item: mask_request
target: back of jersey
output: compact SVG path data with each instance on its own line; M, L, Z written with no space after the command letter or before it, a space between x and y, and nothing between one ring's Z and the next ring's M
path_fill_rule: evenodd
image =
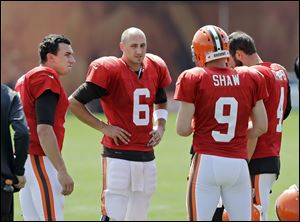
M253 67L262 73L266 79L267 87L269 93L269 97L263 100L265 105L268 117L268 132L259 137L256 147L255 151L252 157L253 159L258 158L270 157L275 156L279 156L282 136L282 129L283 117L287 104L288 78L286 71L281 65L274 63L269 63L265 62L260 64Z
M257 101L268 96L266 89L264 78L255 70L245 67L239 67L234 69L226 68L201 68L197 67L189 70L181 74L176 91L175 99L183 101L190 102L195 104L195 111L193 121L194 136L193 137L193 146L195 151L200 153L228 157L247 159L247 136L248 120L252 109L255 105Z

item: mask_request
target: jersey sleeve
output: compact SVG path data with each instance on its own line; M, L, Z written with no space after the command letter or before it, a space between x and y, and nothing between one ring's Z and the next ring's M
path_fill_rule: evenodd
M51 91L47 90L36 100L35 107L37 124L45 124L52 125L53 127L54 124L56 109L59 98L57 94L52 93Z
M158 88L163 88L167 87L171 84L172 80L167 66L164 60L160 57L156 55L149 53L147 53L146 56L154 65L158 73Z
M96 62L94 61L90 64L87 75L86 82L91 82L107 90L109 87L109 86L111 79L111 75L109 75L109 71L106 68L101 62Z
M31 87L30 88L31 94L35 99L37 98L47 90L51 90L53 93L60 94L60 86L58 81L54 76L53 74L49 72L49 73L44 71L44 72L37 73L36 75L31 76L30 81L29 83Z
M164 88L170 85L172 81L169 71L165 62L163 61L161 61L160 68L160 75L159 88Z
M185 71L178 77L176 84L175 92L174 97L175 100L183 101L185 102L194 103L196 96L196 88L197 82L195 78L194 79L192 74Z

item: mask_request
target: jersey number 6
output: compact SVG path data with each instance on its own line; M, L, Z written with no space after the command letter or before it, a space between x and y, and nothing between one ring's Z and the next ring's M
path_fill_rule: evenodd
M135 90L133 94L134 94L133 114L133 122L138 126L144 126L149 124L149 116L150 110L148 104L140 104L140 96L144 96L147 98L151 97L150 96L150 92L149 89L145 88L139 88ZM145 113L144 117L141 118L140 116L140 112L144 112Z

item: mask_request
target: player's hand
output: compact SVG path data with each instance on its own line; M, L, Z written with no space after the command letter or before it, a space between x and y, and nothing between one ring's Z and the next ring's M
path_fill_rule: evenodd
M119 145L119 140L125 144L129 144L128 143L130 140L131 134L125 130L119 127L107 124L104 123L104 125L102 129L102 132L107 136L113 139L115 144L118 145Z
M160 126L155 126L157 127L152 128L154 129L148 134L152 136L151 137L147 145L148 146L155 146L159 144L163 136L165 129L164 127Z
M58 179L62 187L62 191L61 194L64 195L68 195L72 193L74 188L74 184L73 180L69 174L65 171L58 171Z
M23 176L16 175L17 179L18 179L18 183L13 185L15 186L14 187L18 188L19 189L24 188L24 187L26 183L26 178L23 174Z

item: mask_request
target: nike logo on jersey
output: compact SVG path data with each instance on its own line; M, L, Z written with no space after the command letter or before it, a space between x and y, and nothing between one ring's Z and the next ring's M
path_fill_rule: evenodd
M50 75L47 75L51 78L54 79L54 76Z

